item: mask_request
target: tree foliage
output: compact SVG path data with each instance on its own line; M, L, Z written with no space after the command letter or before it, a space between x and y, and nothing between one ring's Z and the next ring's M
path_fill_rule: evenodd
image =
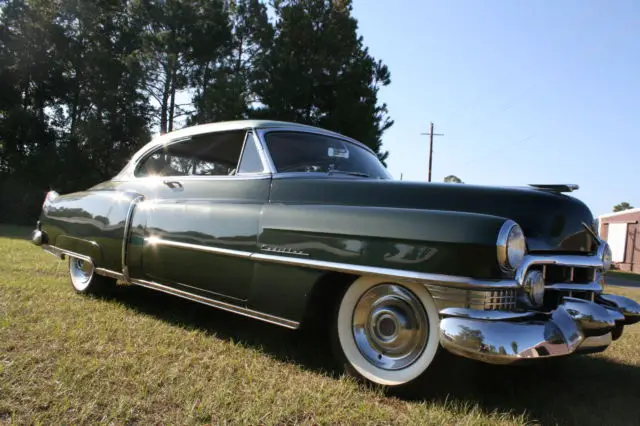
M455 175L449 175L444 178L444 182L447 183L464 183L460 178Z
M627 202L621 202L620 204L614 205L613 210L613 212L618 212L631 209L634 207Z
M39 211L44 193L52 187L62 193L81 189L109 178L156 132L164 133L186 124L249 118L263 118L303 122L343 133L372 147L383 161L389 153L382 150L382 135L393 123L384 104L379 101L379 90L390 83L389 69L370 54L358 32L350 0L274 0L268 5L258 0L6 0L0 3L0 207L0 221L33 222Z
M357 31L357 20L351 15L352 5L350 0L273 0L275 19L273 46L258 66L263 68L262 75L269 78L257 80L256 92L261 102L266 106L264 115L329 128L359 140L378 152L381 160L387 159L388 152L381 150L381 135L394 123L387 115L387 105L378 103L378 93L380 88L390 83L390 72L384 64L370 55Z

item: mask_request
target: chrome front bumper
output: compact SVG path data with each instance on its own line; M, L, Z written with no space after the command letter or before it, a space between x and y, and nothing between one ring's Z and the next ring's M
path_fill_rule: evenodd
M565 296L555 310L549 313L539 312L529 312L521 313L501 311L489 311L461 308L445 308L440 311L440 343L448 351L461 356L494 364L510 364L528 360L569 355L575 353L598 352L607 348L612 341L620 337L623 327L640 321L640 304L631 299L615 295L597 295L594 302L587 300Z

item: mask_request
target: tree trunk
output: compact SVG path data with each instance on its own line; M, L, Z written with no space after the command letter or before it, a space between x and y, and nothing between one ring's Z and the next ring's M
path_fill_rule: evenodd
M160 116L160 134L165 134L167 131L167 122L168 102L170 89L171 85L171 80L170 82L171 75L169 72L165 72L165 80L163 88L162 97Z
M195 114L196 120L196 124L199 124L208 121L208 116L207 112L208 108L207 97L206 97L209 80L209 66L210 62L208 61L204 63L203 79L202 84L201 99L199 107L200 108L199 112L197 109ZM198 106L196 104L196 109Z
M168 130L170 133L173 129L175 108L176 82L176 67L174 63L172 75L171 93L170 97L169 116Z
M71 111L70 134L72 135L74 134L78 116L79 112L80 86L79 80L77 78L76 83L74 89L73 98L71 107Z

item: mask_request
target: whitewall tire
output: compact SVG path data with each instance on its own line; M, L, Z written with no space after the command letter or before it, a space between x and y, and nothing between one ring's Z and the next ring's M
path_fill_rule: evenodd
M95 265L90 260L80 259L76 257L69 257L69 273L72 286L76 292L84 294L100 294L105 293L115 287L116 282L117 281L111 278L98 275L95 272Z
M435 303L426 288L418 284L406 283L400 284L374 277L360 277L348 287L339 303L334 325L334 348L343 359L347 372L365 379L376 384L394 387L411 384L422 377L435 359L439 346L439 316Z

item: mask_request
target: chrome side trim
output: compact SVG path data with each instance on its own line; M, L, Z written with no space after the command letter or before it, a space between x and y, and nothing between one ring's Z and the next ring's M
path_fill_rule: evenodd
M138 279L132 279L131 283L137 285L159 291L193 301L198 302L216 308L273 324L285 327L291 329L295 329L299 328L300 323L298 322L275 316L213 299L190 293L150 281Z
M253 253L250 258L259 261L276 263L294 266L305 267L347 273L368 275L384 277L422 284L442 285L457 288L488 289L486 290L509 289L517 288L520 286L513 280L485 280L466 277L454 276L393 269L341 263L291 257L280 256L258 253Z
M121 273L113 271L108 269L102 268L95 268L95 273L99 275L114 278L118 280L125 281L126 281L124 275Z
M152 245L157 245L181 248L198 251L211 253L234 257L249 258L253 254L250 252L230 249L226 249L217 247L200 245L169 240L153 237L145 237L145 242Z
M63 253L58 249L52 246L51 246L44 244L41 247L45 252L50 254L54 256L60 260L64 260L64 253Z
M518 284L512 280L487 280L456 276L411 271L332 262L310 259L250 252L181 242L154 237L146 237L145 242L149 244L168 246L242 258L249 258L253 260L274 263L354 274L369 275L385 277L424 284L439 285L465 289L481 289L494 290L519 288Z
M152 237L146 237L145 242L149 244L169 246L228 256L244 258L260 261L280 264L360 275L369 275L389 278L395 280L399 279L406 282L413 282L425 285L442 286L462 289L491 290L516 289L520 287L516 281L507 279L498 280L485 279L429 273L361 265L349 264L286 256L282 256L244 251L187 243ZM126 280L128 275L123 268L123 274Z
M133 198L129 206L125 219L121 252L121 260L123 275L125 281L130 282L129 271L127 264L127 249L129 244L131 223L134 210L137 204L140 200L145 199L143 195L139 194Z
M332 262L310 259L250 252L181 242L154 237L146 237L145 242L149 244L169 246L229 256L244 258L249 258L253 260L274 263L354 274L369 275L385 277L423 284L440 285L466 289L481 289L494 290L519 288L518 284L512 280L487 280L456 276L411 271Z
M65 255L66 256L73 257L95 264L92 258L88 256L77 253L64 249L49 245L43 245L42 248L46 251L54 255L63 261Z

